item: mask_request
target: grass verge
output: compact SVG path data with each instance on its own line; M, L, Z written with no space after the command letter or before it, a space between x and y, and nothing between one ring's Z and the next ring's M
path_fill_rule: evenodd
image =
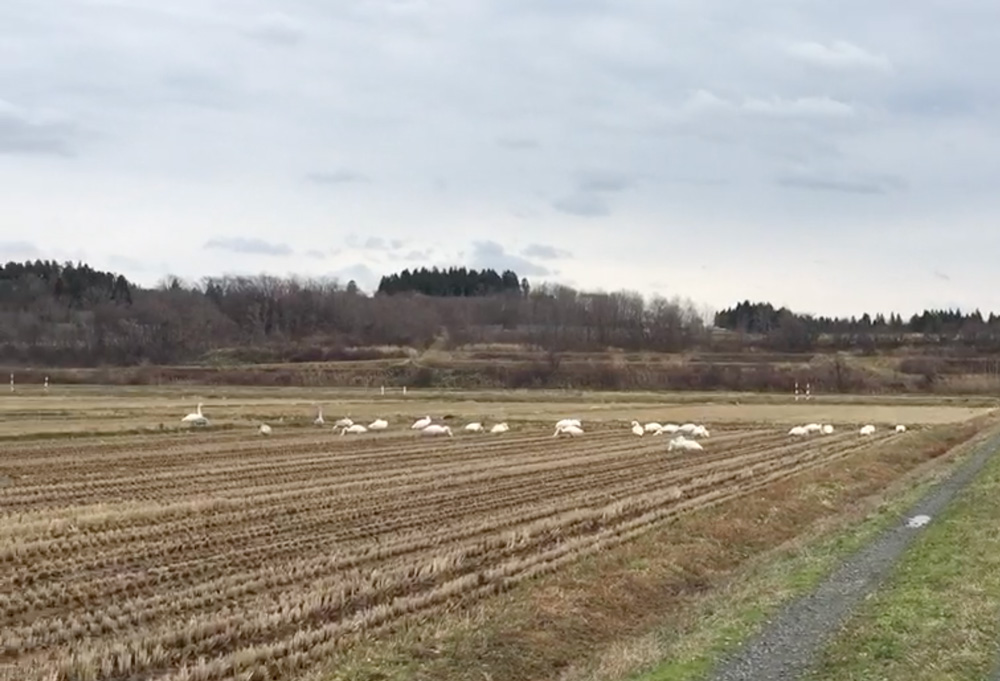
M867 679L919 681L985 680L996 663L1000 640L1000 525L1000 457L996 457L942 515L933 520L909 548L887 582L849 619L808 677L816 681Z

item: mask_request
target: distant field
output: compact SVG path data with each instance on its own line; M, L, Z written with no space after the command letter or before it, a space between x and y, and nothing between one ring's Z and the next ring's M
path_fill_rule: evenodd
M390 395L262 389L128 390L82 388L0 398L0 511L0 677L99 681L296 678L370 640L393 640L398 632L455 614L592 556L610 554L678 519L772 491L823 472L842 472L847 482L868 484L888 474L880 456L902 470L943 452L942 444L976 432L961 422L988 413L986 407L885 404L733 404L739 397L720 395L717 403L682 403L593 394L445 393ZM702 453L666 453L666 437L633 437L626 428L630 419L704 422L712 432ZM512 432L431 439L409 431L411 419L426 414L460 426L468 420L510 420ZM314 401L323 402L329 423L345 413L360 421L383 415L391 421L391 432L345 437L312 425ZM829 421L839 428L834 435L791 441L785 434L787 423ZM551 422L565 415L583 419L586 436L564 440L551 438ZM213 428L178 433L179 420L201 400ZM861 422L910 425L903 435L882 427L873 438L860 438L853 427ZM253 431L261 419L273 424L275 435L263 438ZM767 504L793 503L787 492ZM820 488L827 503L833 489Z
M215 427L251 429L264 420L277 429L310 426L320 404L329 423L344 415L365 423L377 417L389 419L392 429L409 425L415 419L425 415L456 425L468 420L509 421L514 429L537 422L551 422L564 417L575 417L612 428L634 420L681 421L785 425L821 421L849 428L870 422L877 425L934 424L963 421L1000 406L996 398L912 396L826 396L809 401L794 402L791 396L760 395L749 393L694 393L550 391L469 391L409 390L405 397L398 388L381 395L378 390L191 386L152 387L60 386L45 394L36 385L13 394L0 393L0 437L82 433L112 434L121 431L174 430L182 427L180 418L204 401L204 411Z

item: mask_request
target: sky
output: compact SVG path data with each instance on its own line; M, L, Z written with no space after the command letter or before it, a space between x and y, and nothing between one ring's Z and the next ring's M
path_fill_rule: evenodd
M208 275L261 273L351 279L371 291L382 274L418 266L510 267L533 282L684 297L714 310L750 298L808 313L841 315L954 307L1000 310L999 230L993 225L1000 212L1000 84L991 72L1000 59L1000 5L986 0L848 0L548 0L283 0L2 0L0 12L0 259L84 260L151 286L170 273L194 281Z

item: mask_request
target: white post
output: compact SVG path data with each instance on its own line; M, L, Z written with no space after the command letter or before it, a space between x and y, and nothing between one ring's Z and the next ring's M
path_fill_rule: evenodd
M380 391L381 395L384 396L385 394L385 387L386 386L382 385Z
M807 382L806 387L805 397L806 401L811 400L811 384Z
M15 392L15 382L14 375L12 372L10 375L10 392L13 393Z
M44 385L43 390L47 393L49 389L49 378L47 375L44 380Z
M799 385L797 381L796 380L794 387L794 399L795 401L799 401Z
M402 392L404 396L406 395L407 391L407 387L404 385L402 389Z

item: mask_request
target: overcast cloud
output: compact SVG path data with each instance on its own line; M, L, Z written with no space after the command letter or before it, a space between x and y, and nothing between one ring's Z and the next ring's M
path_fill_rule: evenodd
M1000 87L991 73L1000 51L995 35L1000 5L982 0L913 0L901 14L898 3L707 0L538 2L519 0L226 1L6 0L0 4L0 182L4 187L0 257L83 258L151 285L168 272L191 278L234 271L348 277L369 288L386 272L423 264L510 267L533 280L684 296L718 308L746 298L765 299L803 311L842 314L960 305L1000 311L1000 276L993 264L1000 207Z

